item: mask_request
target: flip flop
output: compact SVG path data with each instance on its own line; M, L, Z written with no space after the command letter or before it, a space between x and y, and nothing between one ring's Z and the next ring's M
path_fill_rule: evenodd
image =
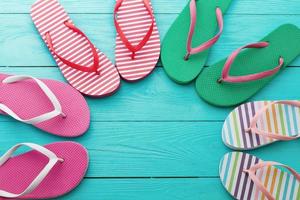
M258 101L256 102L252 102L241 105L231 112L225 121L222 132L223 143L230 148L237 150L248 150L257 148L279 141L286 141L298 139L300 138L300 101L275 101L271 102L265 101Z
M225 155L221 161L219 169L220 177L223 185L230 194L237 200L262 200L266 199L271 200L300 200L300 174L288 166L279 163L268 161L263 161L252 155L243 153L233 152ZM286 168L290 173L283 171L282 168Z
M0 159L0 197L14 199L46 199L59 197L68 193L78 186L84 177L88 167L89 160L87 150L80 144L72 142L57 142L59 143L54 143L43 146L31 143L22 143L16 145L7 151ZM23 145L34 150L14 157L11 157L14 152Z
M90 120L90 115L88 106L82 95L76 90L70 86L64 83L52 80L43 79L39 79L29 76L11 76L3 74L0 74L0 85L1 89L0 94L0 114L9 116L24 123L30 124L44 131L58 136L67 137L76 137L82 135L89 128Z
M85 95L96 97L101 97L111 95L119 88L120 80L117 70L111 62L100 50L96 48L84 33L74 25L67 13L57 0L38 0L32 7L31 12L31 16L35 25L44 41L47 45L52 55L55 59L62 73L66 79L72 86Z
M225 13L231 4L231 0L191 0L178 17L169 30L164 39L162 47L161 59L166 72L171 79L180 84L186 84L191 82L198 76L206 62L209 53L209 49L217 42L221 35L223 30L223 13ZM216 35L216 31L219 26L219 31ZM202 45L196 47L192 47L200 44Z
M233 54L229 56L229 58L221 61L216 64L209 67L200 74L196 82L196 89L200 97L209 103L218 106L232 106L243 102L255 94L265 86L290 63L300 54L300 29L295 26L290 24L286 24L279 27L267 36L260 42L244 46L233 52ZM241 52L244 48L261 48L259 49L251 49Z
M153 9L150 0L117 0L114 12L114 21L117 33L115 53L116 57L116 66L122 78L128 81L137 81L146 77L154 70L159 58L160 52L160 39L158 30L153 12Z

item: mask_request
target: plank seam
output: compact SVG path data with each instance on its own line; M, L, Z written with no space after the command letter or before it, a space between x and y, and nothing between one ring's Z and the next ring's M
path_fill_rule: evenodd
M275 13L269 14L271 13L254 13L229 13L231 14L226 14L226 16L263 16L299 16L300 14L300 13L295 13L289 14L291 13ZM106 12L99 13L95 12L86 13L78 12L68 12L68 14L75 15L111 15L114 13ZM27 15L31 13L27 12L7 12L9 13L2 12L0 15ZM170 15L170 14L174 15L178 15L181 13L177 13L167 12L165 13L153 13L156 15Z
M161 176L157 177L150 177L144 176L146 177L84 177L84 179L218 179L221 177L217 176L181 176L175 177L177 176L173 177L162 177L164 176L160 177Z
M46 66L41 65L37 66L15 66L11 65L13 66L0 66L0 68L36 68L40 67L45 68L57 68L57 66L48 66L44 65ZM300 66L288 66L288 68L299 68ZM159 64L155 66L157 67L164 67L159 63ZM204 68L210 67L208 66L204 66Z

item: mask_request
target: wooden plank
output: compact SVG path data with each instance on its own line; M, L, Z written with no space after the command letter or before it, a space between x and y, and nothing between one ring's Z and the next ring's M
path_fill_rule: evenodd
M2 14L0 17L1 24L0 33L0 41L1 45L0 52L1 57L0 62L0 66L56 66L46 46L37 32L33 24L29 15L25 14L12 15L10 14ZM284 16L278 15L267 15L262 17L255 15L247 15L239 16L235 15L225 16L226 25L223 36L213 49L211 53L207 64L210 65L232 53L233 50L243 45L259 40L272 30L284 23L294 23L300 27L300 15L288 15ZM80 14L76 14L71 16L75 22L90 38L99 48L113 60L114 59L115 33L111 14L94 14L88 15ZM162 14L157 15L161 38L163 39L169 27L177 15L173 14L166 15ZM290 65L293 66L300 66L300 57Z
M267 0L263 1L259 0L244 0L240 1L236 0L237 1L233 1L231 8L228 13L231 14L260 14L264 15L269 14L300 14L299 0L289 0L288 3L284 0ZM60 0L60 1L69 13L113 13L114 1L107 1L104 4L104 0L80 0L76 1L72 0ZM19 0L2 0L1 2L0 13L29 13L31 5L36 1L34 0L23 0L21 4ZM170 2L169 0L152 0L153 5L156 13L177 13L181 12L182 8L187 4L188 0L174 0Z
M167 78L160 67L148 78L136 84L123 83L120 91L114 96L103 99L88 99L92 114L92 122L90 130L82 137L74 139L87 147L90 154L90 167L84 181L75 191L60 199L122 200L137 199L143 200L164 199L168 200L179 199L185 200L208 199L231 199L222 186L218 178L218 167L219 159L229 150L222 143L220 134L223 122L230 109L223 109L209 106L198 98L193 85L181 86L175 84ZM1 0L0 7L0 15L1 24L0 29L0 63L1 71L5 73L26 74L64 80L36 31L28 14L30 6L35 0ZM226 24L225 32L221 40L214 48L208 62L209 65L226 56L235 48L249 42L255 41L280 24L289 22L300 26L300 13L299 0L290 0L288 4L283 0L244 0L234 2L225 18ZM113 59L114 37L115 33L111 15L114 1L88 0L60 0L66 9L70 12L75 23L84 30L94 43ZM2 116L0 120L1 135L0 140L0 155L15 143L27 141L43 144L60 140L70 140L56 137L38 130L32 127ZM288 69L261 92L253 99L297 99L299 68L293 67ZM297 155L300 149L299 141L279 143L253 151L252 153L266 160L272 160L284 163L300 171L299 163L300 158L286 155ZM154 6L162 39L172 22L188 0L152 0ZM300 66L299 58L290 66Z
M89 149L90 159L90 167L88 171L87 177L195 177L217 177L219 162L225 153L231 151L222 143L221 136L222 122L92 122L90 129L84 136L73 140L81 143ZM11 120L12 121L0 123L1 136L0 139L0 156L10 147L17 143L24 142L32 142L40 144L44 144L61 140L71 140L69 139L63 139L40 131L30 126ZM251 152L265 160L277 161L291 166L300 172L300 157L286 155L298 155L300 148L299 141L291 141L274 144Z
M186 86L177 85L169 79L161 68L157 68L149 77L144 80L137 83L127 83L123 81L120 90L113 96L101 99L97 99L87 98L92 114L92 121L180 121L223 121L226 117L232 108L220 108L211 106L200 99L196 93L193 84ZM299 80L300 68L291 67L285 70L251 100L260 100L293 99L299 99ZM39 77L47 77L47 78L63 80L62 76L58 69L54 68L31 68L25 67L13 68L10 67L1 69L2 73L19 74L27 74ZM0 121L7 120L6 118L0 118Z
M79 187L69 194L58 199L63 200L79 200L83 199L94 200L137 200L152 200L156 199L171 200L190 200L215 199L230 200L231 198L221 184L218 178L209 178L205 179L112 179L114 180L106 179L85 179Z

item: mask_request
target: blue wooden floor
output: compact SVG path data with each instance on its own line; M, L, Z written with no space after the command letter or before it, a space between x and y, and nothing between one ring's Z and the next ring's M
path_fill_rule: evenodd
M102 99L87 99L92 113L90 130L82 137L74 140L88 147L91 159L89 170L82 184L73 192L60 199L67 200L87 199L92 200L151 200L155 199L172 200L206 200L231 199L223 188L218 177L218 166L220 158L229 150L222 144L221 137L222 124L230 109L216 108L208 105L197 97L193 84L186 86L177 85L167 78L159 63L157 68L151 76L140 82L133 84L122 82L122 87L114 96ZM61 75L35 28L29 15L30 6L35 0L0 0L0 67L1 73L24 74L63 80ZM225 32L219 42L212 50L208 65L213 63L226 56L233 50L242 45L259 40L265 35L281 24L286 23L293 23L300 26L300 0L235 0L225 18ZM60 1L70 14L73 20L90 38L100 49L113 59L114 42L115 34L112 15L114 0L62 0ZM28 141L43 144L64 140L43 132L5 117L0 117L0 150L1 154L16 143ZM278 99L300 99L300 57L270 84L251 100ZM300 172L300 140L284 143L279 143L250 152L266 160L275 160L291 166ZM163 38L170 25L187 2L187 0L152 0L161 36Z

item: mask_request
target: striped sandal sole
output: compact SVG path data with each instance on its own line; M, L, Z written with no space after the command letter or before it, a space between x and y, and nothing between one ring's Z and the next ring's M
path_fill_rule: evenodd
M225 155L221 161L219 168L220 178L223 185L226 189L235 199L240 200L265 200L266 196L262 193L250 178L244 171L263 161L256 157L249 154L241 153L237 152L233 152ZM263 184L276 200L300 200L300 187L299 182L294 176L275 167L270 166L268 167L262 168L256 171L256 175Z
M272 143L277 141L277 140L265 137L260 135L247 132L246 130L250 125L251 120L256 113L267 105L271 103L271 101L258 101L256 102L251 102L241 105L233 110L226 119L222 131L222 138L225 145L232 149L239 150L248 150L258 148ZM300 108L294 106L279 104L275 105L272 105L267 111L262 114L257 123L257 129L280 134L284 136L290 136L292 137L297 136L300 130Z
M45 43L47 44L46 33L51 33L54 46L57 51L62 57L71 61L72 62L86 66L93 66L93 58L91 54L89 43L81 36L68 28L63 23L70 20L70 18L64 9L57 0L39 0L32 6L31 15L33 21ZM100 75L94 72L86 72L72 68L72 67L65 64L50 50L66 80L75 88L82 93L89 96L99 97L111 95L119 88L120 80L117 70L108 58L98 49L96 49L99 57L99 61L100 61L98 70Z
M141 50L137 51L134 59L132 59L132 53L125 45L121 39L118 32L116 38L116 46L115 50L116 60L116 65L121 77L127 81L137 81L144 78L150 74L154 70L159 58L160 54L160 38L157 26L154 20L154 25L151 37ZM133 45L137 45L144 38L148 31L149 27L152 23L151 19L143 1L144 0L124 0L122 4L117 12L117 20L123 32L126 36L129 42ZM150 1L150 5L152 9L152 7Z

